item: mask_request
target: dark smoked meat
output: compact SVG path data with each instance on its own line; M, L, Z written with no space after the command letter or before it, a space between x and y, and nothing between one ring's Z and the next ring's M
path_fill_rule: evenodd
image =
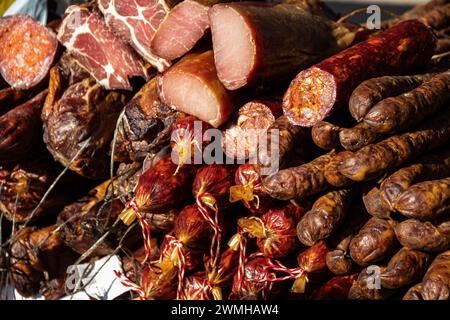
M154 153L160 149L169 142L170 138L171 128L177 119L182 118L182 113L178 112L161 102L157 94L155 77L146 84L141 89L125 106L125 113L119 123L115 148L114 157L115 161L138 160L143 160L148 153Z
M0 117L0 164L6 164L22 160L25 158L31 158L35 154L39 154L42 146L42 123L40 116L48 90L44 90L33 98L22 104L16 107Z
M46 99L42 114L44 125L44 139L48 149L55 159L64 166L69 165L70 169L86 177L97 179L106 178L109 172L109 158L108 154L110 142L113 136L117 118L126 102L127 95L118 91L107 91L92 78L87 78L71 85L63 92L65 85L63 77L59 69L55 68L51 70L50 92Z
M37 294L42 287L41 282L48 281L55 279L64 279L66 274L67 267L75 262L77 255L66 246L59 238L59 234L56 230L56 225L53 225L40 229L36 227L28 227L21 230L17 241L14 242L11 248L10 269L14 287L22 296L29 297Z

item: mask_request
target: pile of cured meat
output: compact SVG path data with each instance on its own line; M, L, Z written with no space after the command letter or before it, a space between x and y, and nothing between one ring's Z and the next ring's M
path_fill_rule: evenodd
M0 285L11 284L22 296L44 295L46 299L58 299L67 294L67 266L95 261L110 254L120 256L124 273L115 274L132 289L120 299L424 299L450 300L450 0L434 0L384 22L378 31L342 20L319 0L288 0L278 3L207 0L100 0L69 7L62 19L44 26L24 15L0 18ZM213 129L218 129L227 162L207 161ZM246 131L258 129L260 140L247 139ZM271 170L275 158L280 170Z

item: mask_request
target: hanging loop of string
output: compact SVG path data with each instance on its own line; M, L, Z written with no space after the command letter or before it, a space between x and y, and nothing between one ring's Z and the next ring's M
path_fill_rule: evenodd
M138 219L139 224L141 227L142 235L144 242L145 253L145 257L141 264L143 264L149 260L151 256L151 233L150 228L147 222L140 213L135 199L133 199L127 203L125 207L132 208L135 214L135 215Z
M211 239L210 254L213 268L217 265L220 253L221 237L223 230L219 224L218 213L218 209L213 196L207 192L201 192L196 198L196 204L201 215L206 220L213 230L214 234L212 240ZM208 210L209 207L214 213L214 220L211 216Z
M177 294L177 300L182 299L183 293L183 284L185 273L186 265L186 261L184 249L184 246L182 242L171 235L166 235L164 243L165 243L163 249L162 248L159 262L161 262L163 258L165 252L170 252L170 259L174 262L178 269L177 273L178 277Z
M239 257L237 275L238 287L241 288L243 284L245 272L246 254L246 246L247 240L243 233L243 230L240 228L238 228L239 240Z
M114 273L121 283L124 286L131 289L133 291L137 293L139 297L139 300L145 300L145 293L143 289L138 285L133 282L120 272L114 270Z

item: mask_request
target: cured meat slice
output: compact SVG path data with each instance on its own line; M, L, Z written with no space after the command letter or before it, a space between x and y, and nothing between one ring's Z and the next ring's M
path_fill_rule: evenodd
M147 61L161 72L165 70L170 66L170 62L156 55L150 46L152 38L170 9L164 0L98 0L99 9L103 13L107 25L122 39L127 42Z
M67 10L57 35L58 39L68 50L77 61L82 66L103 86L107 89L121 89L132 90L129 80L130 77L142 77L148 80L148 74L141 60L127 44L115 36L113 32L106 25L99 13L89 11L87 8L79 6L70 6Z
M162 57L169 60L173 60L182 56L191 50L195 45L203 36L209 27L209 20L208 15L209 7L192 0L185 0L174 7L169 13L156 32L152 40L151 45L152 50L157 54Z
M161 76L158 78L158 90L161 101L173 107L179 111L195 116L201 120L207 122L217 128L228 120L233 110L233 95L227 91L219 80L217 76L212 50L199 54L191 54L186 56Z
M305 68L338 51L341 45L346 46L345 41L338 43L339 32L334 32L338 26L331 20L318 15L311 14L310 9L306 9L295 4L280 4L244 3L215 4L209 12L215 60L219 78L227 89L233 90L254 84L266 83L272 80L278 81L292 77L294 73ZM341 35L346 32L343 27Z
M18 15L0 19L0 74L11 87L18 89L28 89L36 86L41 83L48 74L57 54L58 44L55 34L45 27L30 17L22 15Z

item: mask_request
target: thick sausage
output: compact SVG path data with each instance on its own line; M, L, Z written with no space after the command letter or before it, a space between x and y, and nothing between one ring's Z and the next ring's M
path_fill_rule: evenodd
M398 170L383 181L380 186L380 190L381 194L392 210L394 209L394 205L399 196L411 186L416 183L424 181L444 178L450 175L450 151L443 152L437 153L430 155L424 156L415 163Z
M372 188L367 194L363 195L363 201L366 208L369 213L373 216L382 219L388 219L392 210L389 204L382 195L381 191L376 187Z
M365 122L361 122L351 128L347 128L343 129L339 132L339 137L340 143L346 150L355 151L360 149L379 140L383 135L375 133Z
M431 261L431 257L429 254L416 250L404 247L397 252L390 260L385 270L380 275L380 283L382 287L389 289L396 289L414 283L424 275Z
M303 197L321 192L329 188L330 186L326 180L324 175L325 169L335 155L334 151L324 155L323 155L308 163L300 166L286 169L280 171L267 177L263 181L263 188L271 197L281 200L288 200Z
M365 41L355 45L329 58L298 74L296 78L292 81L288 90L285 95L283 105L284 114L288 117L291 122L297 125L309 127L314 125L318 121L324 119L339 107L347 103L353 90L363 81L372 77L409 71L424 65L430 60L435 48L435 38L425 25L416 20L411 20L400 23L386 31L375 35Z
M444 179L427 181L416 184L407 189L396 201L394 207L397 211L410 218L414 218L423 221L429 221L444 216L450 212L450 178L446 178Z
M330 185L337 187L342 187L351 185L353 182L352 180L342 175L339 171L339 167L344 160L348 157L352 156L352 152L346 151L342 151L333 157L326 167L324 174L325 178Z
M421 283L410 289L403 298L405 300L450 300L450 251L445 251L436 257L433 261L430 267L426 273Z
M395 229L397 238L402 245L411 248L427 252L440 252L444 250L448 250L450 247L450 221L448 218L440 221L428 222L430 221L423 222L413 219L406 220L398 224Z
M217 4L209 11L215 60L219 78L227 89L233 90L247 86L269 83L274 79L278 81L286 80L295 75L295 73L338 51L350 43L343 38L350 32L344 27L336 24L331 20L318 15L312 15L309 9L304 9L294 4L233 3L229 4ZM298 25L302 25L302 31L297 30Z
M318 121L313 127L311 133L313 141L316 145L322 149L327 150L331 150L339 146L339 135L342 129L342 128L329 122L323 121Z
M369 79L361 83L353 92L349 101L349 110L354 119L360 122L372 108L375 105L386 98L395 96L411 90L422 84L424 80L428 79L432 76L426 73L425 75L405 76L386 76Z
M319 241L327 238L333 234L342 224L346 216L349 203L351 199L351 191L348 189L344 189L337 191L332 191L327 193L316 201L313 206L312 209L303 216L297 225L297 235L299 239L304 245L311 246L315 244Z
M394 221L385 220L377 218L371 218L363 227L357 235L350 241L350 255L355 262L362 266L367 266L373 263L381 260L390 254L395 249L397 242L394 229L395 225Z
M367 146L354 153L354 155L344 160L339 169L343 175L355 181L363 181L379 177L387 171L393 169L406 162L412 160L424 152L440 146L446 143L450 138L450 109L441 116L431 119L415 130L411 132L400 135L393 136L378 143Z
M446 107L450 102L450 72L445 72L436 75L416 88L398 96L385 99L378 103L368 112L364 118L364 122L368 125L370 129L378 133L395 133L413 126L425 119L434 114L440 109Z

